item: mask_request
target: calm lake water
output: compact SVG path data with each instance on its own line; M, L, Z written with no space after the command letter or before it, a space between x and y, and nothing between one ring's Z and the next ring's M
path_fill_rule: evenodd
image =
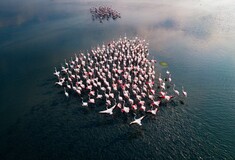
M1 0L0 5L0 138L0 160L15 159L19 160L56 159L74 159L78 160L89 159L194 159L235 159L235 22L235 5L234 0L212 1L181 0L177 1L167 0L154 2L149 0L108 1L80 0ZM56 79L53 75L54 66L58 66L77 52L89 50L93 47L122 37L126 34L129 37L139 36L149 41L150 56L160 61L165 61L169 63L169 68L158 68L159 71L164 72L168 69L172 72L172 78L179 90L183 84L188 93L188 97L184 105L163 108L154 119L148 118L144 119L142 127L136 126L130 126L115 115L111 117L97 114L98 109L85 109L81 107L79 99L72 97L67 101L62 90L54 85ZM89 7L107 5L121 12L122 19L99 22L93 21L89 12Z

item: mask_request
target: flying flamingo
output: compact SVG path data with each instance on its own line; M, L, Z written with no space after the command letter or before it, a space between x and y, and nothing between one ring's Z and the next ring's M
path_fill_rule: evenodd
M116 101L115 103L111 108L107 108L106 106L106 110L101 111L98 113L108 114L112 115L113 114L113 110L116 106Z
M139 117L141 118L136 119L136 115L135 113L134 121L130 122L130 124L137 124L141 126L143 124L141 123L142 119L146 116Z

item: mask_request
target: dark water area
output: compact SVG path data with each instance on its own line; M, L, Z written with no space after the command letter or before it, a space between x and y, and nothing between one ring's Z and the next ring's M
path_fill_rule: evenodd
M152 2L154 1L117 1L43 0L28 1L4 0L0 2L0 140L0 160L53 159L164 159L235 159L235 49L234 45L235 39L235 6L233 0L228 0L217 2L211 0L205 1L181 0L176 2L171 0ZM156 117L149 116L143 120L143 126L128 126L133 117L124 117L118 113L111 116L98 115L101 105L94 108L82 108L80 98L73 96L66 100L62 89L54 85L56 80L53 75L54 67L59 65L74 55L74 53L85 52L92 48L126 35L131 38L137 36L146 39L149 43L150 57L169 63L168 69L160 66L156 69L164 74L167 69L171 71L173 80L180 91L182 84L188 93L188 97L183 104L161 108ZM122 17L116 20L102 21L93 21L89 12L89 7L104 5L110 6L119 11Z

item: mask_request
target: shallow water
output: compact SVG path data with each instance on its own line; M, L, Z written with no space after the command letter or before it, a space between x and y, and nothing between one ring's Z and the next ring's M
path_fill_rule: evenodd
M235 151L235 49L234 45L235 37L235 6L232 0L226 0L222 2L206 1L181 0L177 2L170 0L156 2L148 1L122 1L114 2L106 1L46 0L28 1L5 0L0 2L0 113L0 159L152 159L235 159ZM64 96L63 91L54 85L55 79L52 74L55 66L60 66L64 59L73 56L75 52L85 52L98 45L117 39L125 34L129 37L139 36L145 38L150 44L150 56L160 61L164 61L169 64L169 68L163 68L159 66L158 70L164 72L168 69L172 72L172 78L179 90L183 84L189 95L184 105L162 108L155 118L148 117L144 119L142 127L127 125L132 117L128 117L127 122L118 113L112 117L97 114L100 108L87 109L81 108L79 98L71 97L68 101ZM122 18L115 21L105 21L101 24L97 21L92 21L89 11L89 7L106 4L121 12Z

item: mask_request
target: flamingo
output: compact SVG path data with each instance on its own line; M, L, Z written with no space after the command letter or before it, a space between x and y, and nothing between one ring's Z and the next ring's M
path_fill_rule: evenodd
M183 85L182 87L182 92L185 98L186 96L187 98L187 92L185 91Z
M95 96L95 90L94 92L93 90L89 92L89 95Z
M148 97L151 101L152 99L153 101L154 97L153 95L149 95Z
M82 100L82 106L84 107L88 107L88 103L83 101L83 97Z
M124 102L123 107L121 111L127 113L129 113L130 109L130 108L125 106L124 104L125 104L125 100Z
M90 95L89 94L89 99L88 103L90 103L94 104L95 103L95 99L91 98L93 99L90 99Z
M69 72L68 71L68 68L66 68L63 66L62 65L62 70L61 71L65 73Z
M169 74L168 81L171 82L172 81L171 74Z
M120 96L120 92L118 92L118 99L119 101L123 101L123 97Z
M109 99L109 94L105 93L106 100L108 97Z
M66 81L66 85L68 89L71 89L71 87L68 83L68 81Z
M97 97L95 98L100 99L104 96L102 94L98 94L97 92Z
M58 84L56 85L63 86L63 82L61 81L57 82L55 82L55 85Z
M116 102L112 107L108 108L106 106L106 110L101 111L98 113L108 114L112 115L113 114L113 110L116 106Z
M65 64L68 68L68 64L65 58Z
M117 106L119 109L122 109L122 104L120 103L118 103Z
M81 90L80 89L76 89L77 94L80 95L81 95Z
M56 70L58 69L55 67L55 70L54 75L58 77L60 76L60 72Z
M134 102L134 100L133 99L129 99L129 103L132 105Z
M153 94L155 94L155 90L154 89L150 89L151 94L155 95Z
M179 96L179 91L177 90L175 90L175 83L173 89L173 90L176 94L177 95Z
M74 83L71 83L72 87L73 90L76 91L77 91L77 88L72 84Z
M137 105L135 104L133 105L132 106L131 108L134 110L137 110Z
M172 98L174 97L172 96L165 95L164 98L165 99L168 101Z
M67 98L69 97L68 91L67 93L65 86L64 88L64 93Z
M152 114L155 115L156 115L156 113L158 110L158 108L156 108L154 109L148 110L147 112Z
M111 105L111 101L107 99L106 100L106 106L110 106Z
M109 91L109 97L113 99L114 97L114 93L110 93Z
M146 116L139 117L141 118L136 119L136 115L135 113L134 121L130 122L130 124L137 124L141 126L143 124L141 123L142 119Z
M144 105L145 103L145 101L139 101L138 105L139 104L140 105Z
M163 82L163 81L161 77L161 73L160 72L158 80L160 84L161 83Z
M168 74L169 76L170 73L167 69L166 74Z
M162 102L159 100L157 101L153 101L151 104L151 106L158 106L159 108L159 104Z
M145 111L146 109L146 108L143 104L140 108L140 110Z
M160 91L159 94L164 97L166 94L166 92Z

